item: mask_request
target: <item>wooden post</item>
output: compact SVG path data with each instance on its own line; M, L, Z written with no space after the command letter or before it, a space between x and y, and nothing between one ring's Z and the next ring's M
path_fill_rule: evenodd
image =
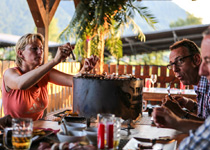
M44 1L47 2L44 4L43 0L27 0L29 7L33 17L35 23L37 28L37 33L41 33L44 37L45 38L44 49L44 62L45 64L48 60L48 53L49 49L48 45L49 29L49 25L53 17L60 2L60 0L48 0ZM51 7L50 5L51 3Z
M81 0L74 0L75 8L76 8L80 1Z

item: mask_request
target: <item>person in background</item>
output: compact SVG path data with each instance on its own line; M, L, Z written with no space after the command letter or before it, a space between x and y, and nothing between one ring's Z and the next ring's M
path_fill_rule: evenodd
M16 63L17 67L7 69L4 73L3 78L2 94L3 106L5 115L11 115L11 117L18 118L20 117L25 118L31 118L34 120L42 119L44 111L48 105L48 93L47 86L49 82L59 85L66 86L72 86L73 82L73 75L63 73L53 68L55 66L67 58L71 54L73 50L69 42L57 48L57 52L54 58L50 61L43 65L43 58L44 54L43 47L44 39L41 34L33 34L29 33L21 37L17 42L15 51L16 53ZM90 71L94 67L98 60L97 56L92 56L88 59L85 59L85 63L79 73L82 73L86 71Z
M199 68L201 64L201 59L200 52L198 48L195 43L189 40L185 39L177 42L170 47L171 51L170 56L170 63L168 66L169 69L173 69L175 75L183 84L188 85L192 84L197 86L196 92L197 96L197 102L187 98L180 95L175 96L171 99L167 98L163 104L163 106L154 109L153 112L154 123L159 127L170 128L176 129L183 132L188 133L192 129L197 129L204 122L204 118L208 117L210 113L210 107L209 100L210 96L209 83L206 77L199 75ZM191 112L184 111L181 107L187 108ZM197 112L197 117L196 115Z
M190 133L188 137L186 138L180 143L179 150L206 150L210 149L210 139L209 141L210 133L210 117L208 117L205 121L203 125L202 125L196 130L190 130ZM203 32L203 39L201 45L201 56L203 61L202 62L200 66L199 73L202 76L206 76L209 82L210 80L210 25L207 30ZM209 90L208 88L207 90Z

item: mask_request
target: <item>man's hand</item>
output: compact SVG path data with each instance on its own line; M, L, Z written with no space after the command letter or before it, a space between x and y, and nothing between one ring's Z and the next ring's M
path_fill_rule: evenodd
M180 118L177 116L169 109L167 107L161 106L162 107L157 107L153 109L153 113L152 114L154 121L154 122L157 127L168 128L173 128L173 129L177 128L178 124L178 123L181 118Z
M179 103L182 108L185 108L194 113L197 114L197 103L193 100L189 98L183 97L185 96L177 95L173 97L174 99L175 100Z
M186 108L186 106L189 100L187 100L189 99L181 95L176 95L172 97L175 99L173 100L176 100L182 108Z
M166 98L162 101L162 105L170 109L173 113L179 117L183 117L185 114L186 113L182 108L177 101L173 99L174 100L171 100L167 97L169 96L165 97Z

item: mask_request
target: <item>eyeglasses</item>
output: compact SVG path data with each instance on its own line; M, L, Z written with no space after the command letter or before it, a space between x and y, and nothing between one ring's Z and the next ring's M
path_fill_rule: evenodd
M184 62L184 58L185 60L186 58L194 56L194 54L190 54L192 55L185 56L181 58L178 59L172 63L171 63L168 65L167 66L168 69L172 69L173 65L177 66L181 66Z

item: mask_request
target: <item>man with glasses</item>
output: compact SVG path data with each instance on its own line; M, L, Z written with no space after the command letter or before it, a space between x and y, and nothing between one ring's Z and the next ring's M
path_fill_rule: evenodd
M197 97L197 102L182 96L181 95L173 96L173 99L166 98L164 103L162 107L155 108L153 111L153 116L155 124L159 127L173 128L179 130L183 132L187 132L192 129L196 129L203 123L205 118L207 118L210 114L210 101L209 103L210 96L209 83L206 77L199 75L199 68L201 64L201 59L200 52L196 44L190 40L184 39L173 44L170 48L171 52L169 58L170 62L168 66L167 65L168 69L172 69L176 77L185 85L196 85L197 87L196 91ZM181 107L187 108L190 112L184 111Z
M210 117L208 117L205 121L203 125L199 127L196 131L192 131L191 129L189 137L185 138L181 143L179 147L179 150L197 150L197 149L201 150L205 150L210 149L210 138L209 140L210 134ZM204 33L204 37L201 44L201 52L202 62L200 66L199 73L202 76L206 76L209 82L210 80L210 26ZM205 89L208 90L210 89ZM190 125L189 123L188 125Z
M190 112L195 114L200 118L207 118L210 114L210 109L209 98L210 94L209 90L205 90L209 88L208 81L205 76L200 76L199 73L199 67L201 63L201 58L199 49L195 43L194 42L187 39L185 39L175 43L171 46L170 47L171 52L169 57L170 61L169 65L167 65L167 69L172 69L176 77L185 85L193 85L197 87L195 91L197 95L197 102L196 102L191 99L186 98L180 95L179 95L172 97L178 102L180 106L185 108L189 110ZM166 104L172 111L174 110L174 113L180 117L190 117L190 119L195 119L195 117L191 118L191 115L186 113L186 112L180 110L181 113L177 113L175 112L179 110L175 110L174 109L172 105L172 108L170 107L172 102L167 100ZM184 115L189 115L187 116L182 116Z

